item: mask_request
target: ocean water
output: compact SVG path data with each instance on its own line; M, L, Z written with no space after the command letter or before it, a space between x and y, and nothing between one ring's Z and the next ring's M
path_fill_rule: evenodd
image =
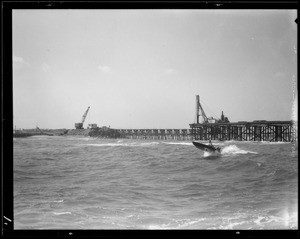
M56 136L35 136L27 138L14 138L14 229L21 229L298 229L298 146L291 143L249 142L228 141L212 143L222 148L221 153L215 154L204 153L193 146L190 141L135 140L127 139L103 139L86 137Z

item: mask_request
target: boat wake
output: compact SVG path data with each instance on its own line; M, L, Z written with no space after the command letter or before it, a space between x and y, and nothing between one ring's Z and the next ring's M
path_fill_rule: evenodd
M257 154L259 153L251 151L243 150L239 148L235 145L230 145L228 146L227 146L221 149L221 154L227 155L244 154Z
M221 154L222 153L216 152L204 152L203 157L206 159L215 159L220 158Z

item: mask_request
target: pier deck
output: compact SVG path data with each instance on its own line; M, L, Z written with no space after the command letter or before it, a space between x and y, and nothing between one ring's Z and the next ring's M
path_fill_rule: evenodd
M217 123L195 124L189 124L192 130L192 134L196 140L226 140L249 141L276 141L290 142L294 140L295 136L295 132L292 121L263 121L243 122L239 122L227 123Z
M275 141L290 142L296 140L296 133L293 121L255 121L251 122L239 121L240 122L228 123L214 123L194 124L190 124L190 129L118 129L118 130L124 138L139 139L152 139L165 140L169 139L176 140L219 140L256 141Z

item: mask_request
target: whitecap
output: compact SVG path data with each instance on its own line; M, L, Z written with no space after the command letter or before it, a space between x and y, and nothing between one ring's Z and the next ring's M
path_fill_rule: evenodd
M53 214L58 215L71 214L73 213L69 212L53 212Z
M120 146L125 147L131 147L148 146L157 145L160 143L158 142L148 142L146 143L110 143L94 144L82 144L82 146L86 146L103 147L116 147Z
M194 224L204 221L206 218L197 218L199 219L195 219L191 220L193 219L188 219L184 220L183 224L180 225L180 228L183 228L188 227Z
M141 143L141 146L156 145L160 144L158 143L160 142L150 142L148 143Z
M290 144L291 142L278 141L274 142L272 141L273 142L269 141L260 141L261 144L268 144L266 145L272 144L270 145L275 144L275 145L282 144Z
M123 146L127 146L126 144L114 143L108 143L104 144L84 144L81 146L88 146L103 147L110 147Z
M190 146L193 145L191 142L162 142L163 144L176 145L186 145Z
M256 152L251 151L243 150L239 148L235 145L230 145L228 146L227 146L222 149L221 148L221 153L224 154L250 154L248 153L255 154L259 154Z
M221 229L234 229L234 227L245 223L246 222L242 221L240 222L232 222L227 225L223 226L222 225L218 228Z
M205 151L203 155L204 158L215 158L220 155L220 153L216 151L215 152L211 152Z

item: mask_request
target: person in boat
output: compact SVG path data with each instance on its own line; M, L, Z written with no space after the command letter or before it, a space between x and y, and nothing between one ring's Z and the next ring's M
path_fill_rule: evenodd
M220 152L220 148L218 147L213 146L212 142L211 141L210 139L209 142L210 147L211 146L216 150Z

